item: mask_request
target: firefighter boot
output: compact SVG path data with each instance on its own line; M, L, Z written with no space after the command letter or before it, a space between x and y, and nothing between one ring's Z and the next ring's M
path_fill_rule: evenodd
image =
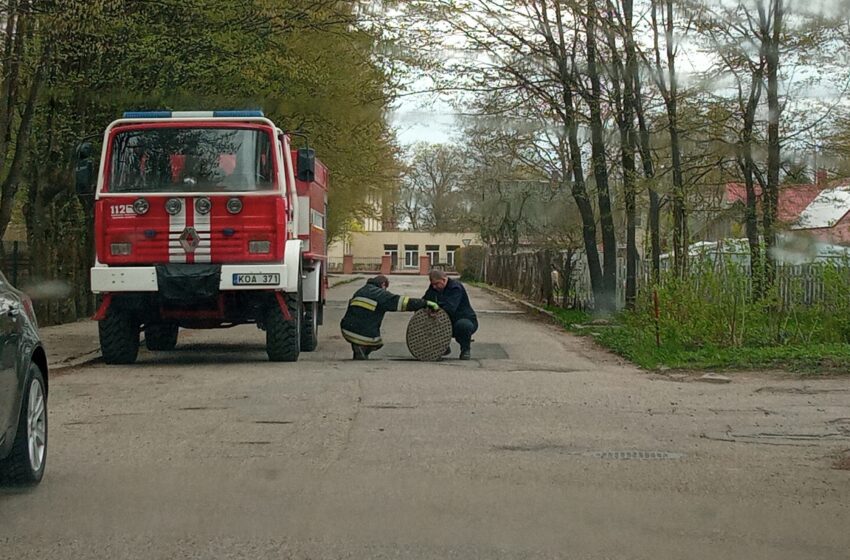
M353 352L353 360L369 360L369 350L363 346L358 345L354 344L351 344Z

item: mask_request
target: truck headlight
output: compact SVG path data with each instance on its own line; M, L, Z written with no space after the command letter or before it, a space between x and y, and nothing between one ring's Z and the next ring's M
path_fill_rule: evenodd
M241 212L243 208L243 202L238 198L232 198L227 201L226 207L229 213L233 214L237 214Z
M148 201L143 198L138 198L133 204L133 209L137 215L143 215L147 213L150 209L150 205Z
M173 216L179 214L182 209L182 203L180 199L174 198L170 198L165 204L165 209L168 214Z
M196 200L195 204L195 208L198 213L204 215L208 214L211 211L212 205L211 199L203 197L205 198L200 198Z
M249 242L249 253L256 254L265 254L270 253L271 245L270 241L264 241L257 240Z
M111 243L110 248L112 256L127 256L131 254L132 244L130 243Z

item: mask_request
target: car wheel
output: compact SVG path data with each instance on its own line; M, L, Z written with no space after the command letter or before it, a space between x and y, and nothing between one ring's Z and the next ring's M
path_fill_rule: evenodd
M135 362L138 354L140 340L139 323L128 314L120 310L110 309L105 318L99 322L99 334L101 350L104 360L108 364L131 364Z
M145 344L148 350L153 351L171 351L176 347L178 339L179 329L179 325L167 324L154 324L145 326Z
M47 396L42 372L36 364L31 363L29 367L17 431L10 455L0 463L0 478L7 483L19 485L34 485L42 480L46 463L48 434Z

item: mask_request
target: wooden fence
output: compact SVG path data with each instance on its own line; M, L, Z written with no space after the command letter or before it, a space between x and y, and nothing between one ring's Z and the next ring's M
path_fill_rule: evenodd
M521 294L534 301L583 309L593 309L594 298L587 263L580 255L569 259L561 253L550 250L510 255L487 255L484 281L497 286ZM777 269L776 283L780 300L786 305L810 305L839 295L827 292L825 279L828 272L839 275L838 280L848 287L845 297L850 297L850 264L840 258L829 261L802 265L780 265ZM726 282L728 289L740 290L742 297L747 297L753 289L752 278L747 265L718 260L713 262L694 264L692 272L693 281L698 283L707 278L706 273L715 279ZM626 261L621 257L617 263L616 303L619 309L625 308ZM651 263L645 261L638 264L638 290L652 283ZM559 272L553 276L553 269Z
M0 242L0 269L9 282L14 286L18 287L29 279L30 261L30 253L26 242L14 241Z

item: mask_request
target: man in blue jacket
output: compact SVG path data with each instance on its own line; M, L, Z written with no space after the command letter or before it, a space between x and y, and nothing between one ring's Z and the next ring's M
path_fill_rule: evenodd
M430 285L423 299L427 301L436 302L440 308L447 312L452 322L453 336L460 346L461 350L459 358L468 361L471 357L471 346L472 336L478 329L477 317L472 307L467 293L464 286L460 281L451 278L442 270L432 270L429 274ZM450 353L447 348L446 354Z
M380 329L384 316L386 312L414 311L427 307L435 310L439 308L436 303L394 294L388 290L389 281L383 274L368 280L364 286L357 290L350 301L340 326L344 339L351 344L354 360L368 360L370 353L379 349L383 346Z

